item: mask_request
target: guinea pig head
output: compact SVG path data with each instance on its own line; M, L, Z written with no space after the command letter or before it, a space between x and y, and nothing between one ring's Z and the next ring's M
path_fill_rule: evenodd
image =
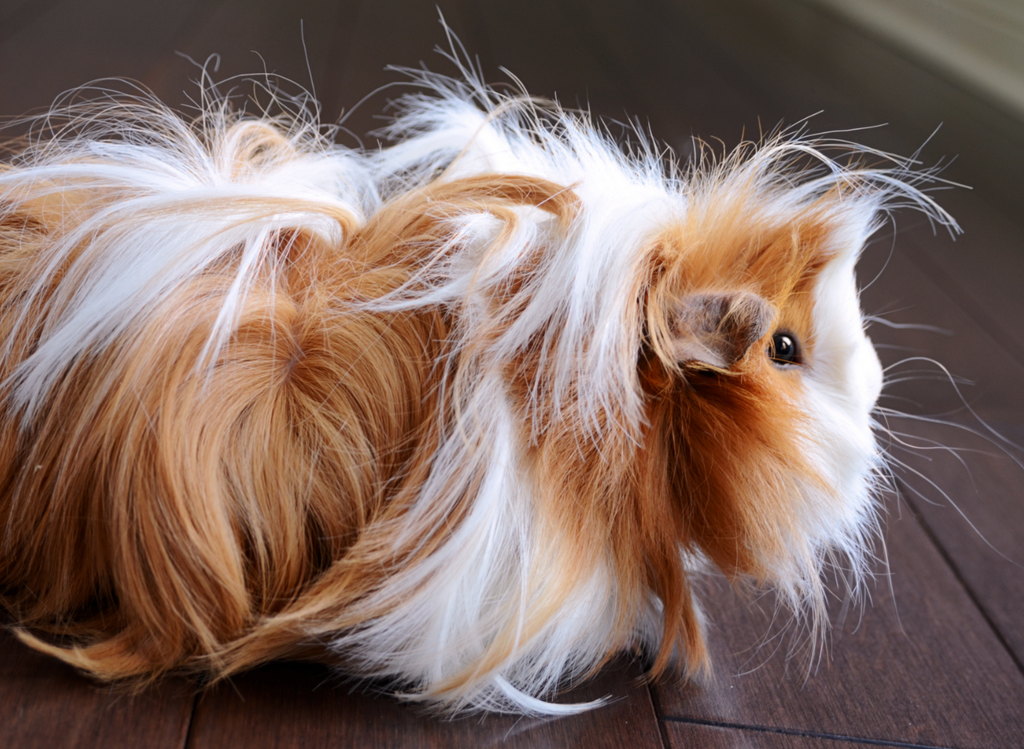
M649 496L660 497L671 508L681 545L696 560L708 560L732 579L748 578L777 588L795 611L811 613L815 625L823 608L822 563L839 551L858 581L875 524L872 492L879 456L872 432L871 412L883 381L880 364L863 328L853 270L859 252L874 226L875 206L837 189L799 205L733 193L711 193L695 198L684 218L665 228L657 240L645 313L645 340L639 375L647 400L647 428L641 468Z

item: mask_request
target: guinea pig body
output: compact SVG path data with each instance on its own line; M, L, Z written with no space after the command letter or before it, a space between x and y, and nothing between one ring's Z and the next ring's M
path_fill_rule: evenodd
M448 706L553 713L583 708L542 699L625 649L648 653L655 675L676 664L689 673L707 666L694 578L708 568L773 586L817 628L824 608L821 567L834 552L843 555L856 587L875 531L874 495L881 460L870 425L882 373L861 319L852 267L888 204L905 200L948 223L905 169L840 168L808 140L777 141L683 172L671 171L648 145L628 156L583 117L428 75L433 95L409 98L390 132L397 144L378 153L353 153L325 143L310 128L210 111L197 127L155 106L92 112L86 127L31 146L0 174L0 345L4 346L0 467L3 598L29 643L104 678L148 678L177 668L220 676L321 643L350 674L390 678L410 697Z

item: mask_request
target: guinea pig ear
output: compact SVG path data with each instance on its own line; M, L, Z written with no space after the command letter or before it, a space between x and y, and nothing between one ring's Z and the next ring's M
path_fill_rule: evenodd
M726 292L703 292L687 295L673 308L669 321L670 353L676 363L683 365L705 366L718 369L728 369L743 358L752 345L768 333L775 316L775 309L759 295L743 291Z

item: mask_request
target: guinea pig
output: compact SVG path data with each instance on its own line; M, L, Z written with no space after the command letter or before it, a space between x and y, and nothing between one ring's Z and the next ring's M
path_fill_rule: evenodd
M23 642L101 678L142 683L174 670L221 678L270 659L308 656L314 646L348 675L388 679L404 697L445 708L557 714L595 706L550 702L559 687L589 675L622 650L645 654L654 677L673 669L694 675L709 667L696 582L710 571L773 588L816 632L825 626L822 566L839 556L854 589L868 572L884 460L871 427L883 373L864 328L853 269L859 254L891 207L909 204L951 227L953 221L918 188L931 177L865 149L793 134L678 168L647 138L625 151L586 116L481 85L422 73L426 93L404 98L382 151L355 151L333 145L309 115L251 117L215 100L191 123L148 98L71 106L13 155L0 173L0 574L3 601Z

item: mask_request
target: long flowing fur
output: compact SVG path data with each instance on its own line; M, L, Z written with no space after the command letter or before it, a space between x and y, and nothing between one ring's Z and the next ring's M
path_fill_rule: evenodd
M883 155L798 136L774 139L679 171L645 138L628 154L585 117L517 95L498 95L466 71L463 81L418 74L429 93L406 98L388 134L396 144L375 154L344 150L325 141L308 117L246 117L214 101L191 123L149 100L77 106L0 170L0 502L3 598L26 642L104 678L151 678L173 669L222 677L272 658L309 655L315 644L350 674L391 679L406 697L461 708L557 713L587 708L544 701L558 688L592 673L618 651L644 652L655 676L675 666L692 675L708 667L694 579L710 568L772 586L818 630L823 626L822 565L841 554L855 589L863 577L875 530L874 486L881 459L870 428L882 373L863 329L852 272L857 255L888 209L908 203L945 225L952 222L917 186L930 178L897 161L890 167L861 166ZM800 341L800 360L781 362L770 353L780 330ZM853 156L845 166L825 154L838 147Z

